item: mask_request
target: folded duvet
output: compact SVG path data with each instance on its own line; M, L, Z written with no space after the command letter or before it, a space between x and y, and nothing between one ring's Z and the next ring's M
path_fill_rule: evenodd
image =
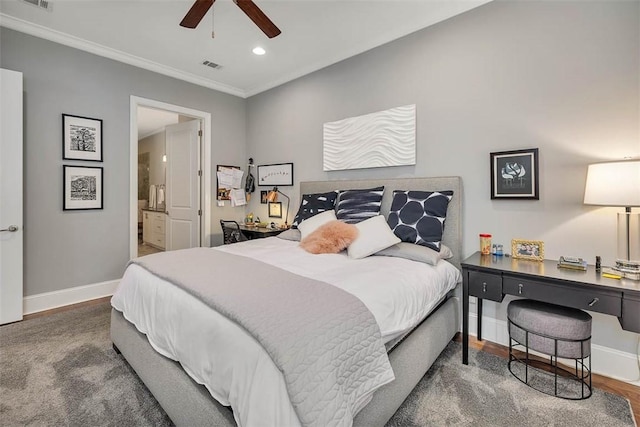
M372 391L393 380L394 376L382 341L379 327L373 315L358 298L343 290L320 281L298 275L246 257L204 248L194 248L138 258L132 262L181 288L242 327L262 345L283 375L291 402L302 425L351 425L353 417ZM242 272L240 281L237 272Z

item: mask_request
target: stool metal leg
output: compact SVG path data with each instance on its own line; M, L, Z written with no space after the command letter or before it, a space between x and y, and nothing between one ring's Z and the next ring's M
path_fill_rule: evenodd
M553 355L550 360L556 359L554 364L553 365L553 393L556 397L558 394L558 340L553 340Z
M525 330L525 342L526 354L525 361L526 359L525 368L525 383L529 384L528 383L528 368L530 363L529 356L529 332Z

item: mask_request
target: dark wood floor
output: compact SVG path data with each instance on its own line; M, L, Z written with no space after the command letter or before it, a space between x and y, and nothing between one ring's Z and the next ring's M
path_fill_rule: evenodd
M592 383L593 387L615 394L625 397L630 401L637 425L640 426L640 387L635 386L618 380L596 374L592 374ZM469 336L469 344L470 348L483 351L508 359L509 349L502 345L487 341L479 341L474 337ZM459 342L462 340L460 332L454 339Z
M592 380L593 387L628 398L631 404L636 422L640 427L640 388L624 382L593 373ZM470 337L469 342L470 347L475 349L493 354L508 359L508 347L488 341L479 341L474 337ZM89 301L45 311L24 316L24 320L50 315L59 312L90 305L99 304L109 301L111 297L105 297ZM461 343L461 335L459 332L454 339Z

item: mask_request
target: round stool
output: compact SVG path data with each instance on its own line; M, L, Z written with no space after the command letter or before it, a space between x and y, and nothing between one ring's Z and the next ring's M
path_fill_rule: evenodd
M522 382L535 389L544 393L562 398L576 400L585 399L591 396L591 327L592 319L589 314L581 310L537 301L523 299L511 301L507 310L509 337L509 371ZM558 366L558 358L575 360L575 369L568 370ZM549 356L549 362L539 360L530 357L530 350ZM524 352L524 357L519 353L513 350Z

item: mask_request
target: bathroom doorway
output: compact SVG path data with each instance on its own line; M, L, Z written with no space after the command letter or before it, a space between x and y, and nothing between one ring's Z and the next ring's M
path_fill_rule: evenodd
M210 234L210 197L211 181L210 164L211 118L209 113L132 96L131 101L131 132L130 139L131 171L130 258L160 251L200 246L209 246L207 239Z

